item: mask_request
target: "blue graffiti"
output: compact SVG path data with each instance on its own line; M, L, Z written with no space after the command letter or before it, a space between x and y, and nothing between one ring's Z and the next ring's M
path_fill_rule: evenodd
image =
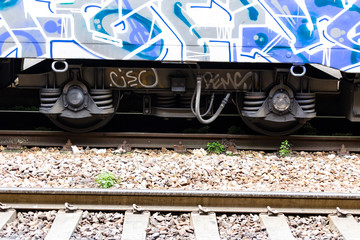
M101 56L97 55L88 49L83 46L83 45L78 42L74 40L54 40L50 41L50 57L53 58L55 57L53 53L54 51L54 45L58 43L63 43L72 44L76 46L84 52L88 53L88 54L93 56L94 57L100 59L104 59Z
M91 8L97 8L101 9L101 7L96 5L89 5L85 7L84 12L88 12L88 9Z
M115 27L122 26L121 30L125 30L126 28L125 22L123 21L120 22L114 25Z
M181 56L181 62L183 61L184 51L183 53L184 49L184 45L180 38L179 37L174 31L166 22L161 16L155 9L153 6L151 8L159 17L168 28L175 36L177 38L181 45L181 50L180 48Z
M64 30L61 24L62 20L60 18L57 22L56 24L56 22L51 20L46 22L44 25L44 30L50 33L54 33L56 32L60 34L60 33L64 31Z
M34 1L46 3L48 4L48 8L51 13L55 13L54 12L51 8L51 1L41 0L36 0Z
M317 7L321 7L332 6L334 7L343 9L344 8L343 4L341 0L315 0L315 3ZM355 11L359 13L360 13L360 9L357 5L353 4L349 9L349 11Z
M130 42L133 44L144 44L146 43L148 38L149 38L149 29L151 22L145 18L139 15L137 15L133 18L129 18L128 22L130 26L133 31L130 34ZM126 14L133 10L128 0L123 0L124 5L128 9L123 9L123 14ZM146 28L144 24L148 26Z
M174 14L183 22L184 22L187 27L191 28L192 26L192 25L188 20L183 14L181 8L182 8L182 4L180 2L176 2L174 6ZM192 31L195 35L196 37L201 38L201 37L198 32L194 29L192 29Z
M261 32L259 33L254 36L254 40L256 44L257 45L262 47L266 45L268 42L268 37L265 33L261 33Z
M94 20L93 23L96 30L97 31L104 34L109 35L110 35L105 29L102 22L103 22L103 19L108 16L114 14L118 15L118 9L104 9L99 12L94 16Z
M308 63L317 63L340 69L344 71L360 72L360 1L338 0L308 0L304 1L292 0L234 0L230 1L210 0L151 0L147 1L125 0L60 1L56 0L0 0L0 53L2 57L23 57L54 58L58 57L83 58L84 52L89 58L170 61L214 61L237 62L278 62L303 64ZM57 49L67 44L73 51L68 52Z
M214 40L210 40L210 42L213 42L224 43L228 44L228 52L229 62L231 62L231 57L232 59L231 54L231 43L228 41L224 41Z
M248 7L249 17L252 21L256 21L258 18L259 13L258 12L254 7L250 7L249 9ZM250 4L248 1L249 0L240 0L243 5L246 6Z
M4 9L12 7L16 5L18 1L19 0L0 0L0 10L4 10Z
M161 29L156 25L153 26L153 31L151 31L152 23L151 21L137 14L133 14L129 21L129 24L132 29L129 38L130 42L124 42L124 49L130 51L134 51L139 45L143 45L147 43L147 39L151 39L155 37L161 33ZM163 47L163 40L159 40L141 52L136 55L144 59L155 60L159 56L162 51ZM130 10L123 9L123 14L126 14L130 12Z
M35 49L36 53L36 56L40 56L44 53L43 52L40 45L36 39L30 34L24 31L20 30L15 30L12 32L16 35L15 36L25 37L27 39L26 43L31 43ZM1 50L4 43L5 43L7 39L11 37L10 33L8 32L6 32L1 35L0 36L0 48Z
M151 33L151 28L152 22L138 14L133 14L127 22L132 30L128 37L128 41L123 41L123 49L124 49L130 52L134 51L140 46L146 44L150 36L150 40L155 37L160 33L161 33L161 29L156 25L153 26L153 30ZM103 22L104 18L108 16L113 14L118 15L118 9L104 9L97 13L94 18L94 26L97 31L107 35L111 35L104 29ZM147 48L136 55L142 58L150 60L155 60L160 54L162 50L163 46L163 40L159 40L158 42L153 44ZM132 11L124 8L121 13L125 15ZM125 29L125 24L123 21L114 26L118 26L122 23Z
M228 14L230 19L228 20L231 21L232 21L232 16L230 12L214 0L211 0L210 3L210 5L208 6L191 6L191 8L211 8L209 9L213 8L213 4L217 6L227 13Z

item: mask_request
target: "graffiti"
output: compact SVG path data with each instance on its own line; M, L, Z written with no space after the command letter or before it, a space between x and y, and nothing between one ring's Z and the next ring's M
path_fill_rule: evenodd
M158 76L156 70L152 68L153 69L141 70L128 70L119 68L117 69L107 69L106 71L106 75L109 76L110 82L110 86L113 86L119 88L128 88L126 87L135 88L153 88L157 86L158 84Z
M234 62L244 63L248 62L275 63L281 62L297 64L316 63L350 72L360 72L360 0L222 0L106 0L0 0L0 57L37 58L115 59L128 60L143 60L180 62L193 61ZM217 84L226 85L226 81L231 81L229 77L219 77Z
M231 72L220 74L216 74L214 75L210 72L205 72L202 77L204 81L205 85L205 89L239 89L244 88L248 85L246 85L247 80L250 80L252 76L252 72L248 72L243 77L240 72L230 73Z

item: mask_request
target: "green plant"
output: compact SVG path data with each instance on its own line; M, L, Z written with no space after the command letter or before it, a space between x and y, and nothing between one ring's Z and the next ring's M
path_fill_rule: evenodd
M213 143L208 143L207 146L207 152L212 153L220 154L225 152L226 149L225 149L224 145L223 145L218 142L211 142Z
M287 141L289 140L286 140L282 142L280 146L279 152L280 156L286 156L290 154L291 150L291 146L289 142Z
M102 188L109 188L113 186L117 183L120 182L120 179L114 176L115 175L109 172L103 171L102 173L98 174L95 178L96 183Z

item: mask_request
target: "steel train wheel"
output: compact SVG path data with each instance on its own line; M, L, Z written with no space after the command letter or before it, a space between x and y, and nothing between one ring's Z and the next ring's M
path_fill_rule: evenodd
M305 123L303 123L299 121L288 122L284 123L282 122L280 123L267 121L262 119L258 119L255 121L242 116L242 119L245 124L251 129L262 134L272 136L277 136L288 135L296 131L302 127Z
M306 121L303 122L299 120L288 122L277 122L269 121L262 119L257 119L245 117L241 114L244 107L243 103L243 99L240 94L236 94L236 103L237 109L244 123L251 129L259 133L266 135L273 136L277 136L288 135L298 130L304 125ZM265 102L266 95L257 97ZM262 103L257 106L251 106L255 108L255 110L260 108Z
M110 122L113 117L116 113L116 111L119 105L120 99L120 92L118 91L113 91L113 101L114 113L107 115L91 116L93 117L87 118L76 119L74 118L65 118L58 116L54 118L50 116L50 120L58 127L64 130L71 132L77 132L79 133L84 132L88 132L96 130L104 126L109 122Z

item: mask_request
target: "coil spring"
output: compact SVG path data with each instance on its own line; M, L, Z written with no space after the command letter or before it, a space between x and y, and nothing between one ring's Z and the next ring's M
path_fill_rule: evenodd
M159 107L168 108L175 107L176 105L176 96L172 95L166 95L158 94L156 100L157 98L157 106Z
M179 100L179 107L182 108L189 108L191 104L191 102L192 96L181 96Z
M111 90L107 89L91 89L90 92L90 94L92 98L97 106L99 108L104 110L113 108L113 95Z
M264 103L267 97L265 93L261 92L246 92L244 96L243 107L243 111L253 113L257 112L261 107Z
M46 111L51 109L55 104L61 95L61 89L55 88L45 88L40 90L40 106L39 110L41 110Z
M315 111L315 94L313 93L297 93L295 97L295 98L297 102L301 107L304 112L307 113L314 113Z

